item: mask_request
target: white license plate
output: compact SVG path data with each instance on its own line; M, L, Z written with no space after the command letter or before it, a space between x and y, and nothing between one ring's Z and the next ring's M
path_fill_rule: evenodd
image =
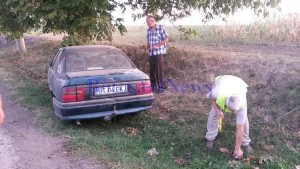
M95 90L95 94L96 96L100 95L111 94L124 93L128 91L127 89L127 85L119 85L121 86L117 86L101 87L96 87Z

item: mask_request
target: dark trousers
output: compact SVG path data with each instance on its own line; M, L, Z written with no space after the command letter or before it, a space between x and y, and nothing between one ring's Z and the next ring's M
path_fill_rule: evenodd
M163 68L163 55L161 54L159 55L150 56L149 60L150 70L150 80L152 88L152 89L154 92L158 92L159 90L163 90L163 78L162 74Z

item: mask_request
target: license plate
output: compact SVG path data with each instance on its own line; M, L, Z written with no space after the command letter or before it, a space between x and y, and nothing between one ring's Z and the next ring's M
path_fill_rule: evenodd
M98 95L113 94L123 93L127 92L127 85L121 85L119 86L100 87L96 87L95 90L95 95L98 96Z

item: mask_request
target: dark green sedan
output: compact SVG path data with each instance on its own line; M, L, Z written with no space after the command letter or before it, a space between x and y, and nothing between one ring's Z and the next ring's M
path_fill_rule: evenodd
M112 116L123 114L135 113L150 109L154 98L151 88L149 77L144 73L135 67L135 66L122 50L111 46L101 45L94 45L92 46L76 46L60 48L55 55L50 63L48 71L48 84L53 97L53 105L56 116L63 120L77 120L97 118L109 118Z

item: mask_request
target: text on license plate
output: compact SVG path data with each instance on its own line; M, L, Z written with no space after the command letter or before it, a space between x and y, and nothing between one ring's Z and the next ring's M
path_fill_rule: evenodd
M117 86L101 87L96 87L95 90L95 95L99 95L110 94L122 93L127 92L127 85L119 85L121 86Z

